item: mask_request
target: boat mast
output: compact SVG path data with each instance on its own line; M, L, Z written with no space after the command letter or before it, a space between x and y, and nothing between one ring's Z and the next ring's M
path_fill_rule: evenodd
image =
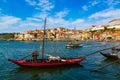
M42 59L44 62L44 49L45 37L45 31L46 23L46 19L45 17L44 26L43 34L43 38L42 51Z

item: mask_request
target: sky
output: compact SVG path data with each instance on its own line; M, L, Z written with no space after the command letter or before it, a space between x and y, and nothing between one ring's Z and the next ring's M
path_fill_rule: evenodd
M30 30L43 29L44 22L45 16L47 19L47 28L55 28L62 27L70 29L74 29L74 28L82 30L88 29L92 26L90 25L108 25L110 20L116 19L120 19L120 0L0 0L0 33L6 33L21 32L21 33L27 30Z

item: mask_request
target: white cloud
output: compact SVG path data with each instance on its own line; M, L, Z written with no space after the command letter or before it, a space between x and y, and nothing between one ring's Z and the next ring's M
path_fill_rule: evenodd
M118 13L120 13L120 9L114 9L110 10L112 9L106 9L108 10L104 10L91 15L89 18L95 18L93 19L104 18L112 17L115 18L120 18L120 14Z
M27 20L23 20L17 17L5 15L4 16L0 16L1 20L0 18L0 33L3 32L23 32L27 30L43 29L44 19L42 18L37 17L33 16L35 17L29 17L25 19ZM88 23L85 23L85 20L81 19L71 20L66 20L62 18L54 17L48 17L47 20L47 28L61 27L65 27L71 29L75 28L74 27L78 29L85 29L86 27L87 25L88 27Z
M28 30L33 29L39 28L37 27L40 26L40 23L36 22L28 21L21 21L18 26L20 27L24 27L23 28ZM24 31L25 31L25 30L24 29Z
M89 2L83 6L82 5L82 9L86 11L90 9L88 8L91 8L97 5L98 3L99 5L99 1L95 0L93 0Z
M34 5L31 6L36 6L36 8L34 9L40 10L41 8L42 14L41 12L34 15L32 16L34 17L28 18L27 17L27 21L28 21L30 25L31 23L35 26L37 26L33 24L32 20L33 21L38 21L40 20L39 24L40 22L43 26L43 21L46 16L47 18L47 27L58 27L62 26L68 28L77 27L81 29L83 28L83 26L88 26L85 22L85 25L84 24L84 20L83 19L79 19L72 21L74 20L66 20L63 18L67 16L68 13L69 15L69 10L68 9L64 9L63 11L58 12L53 15L50 15L49 11L50 11L56 6L49 0L40 0ZM37 24L39 23L37 22L36 23L34 22L34 23ZM97 3L92 4L94 5ZM24 25L26 25L25 23Z
M92 8L98 6L102 6L100 7L105 6L109 8L113 8L118 5L120 5L120 0L91 0L91 1L85 4L82 8L82 9L86 11Z
M69 24L73 29L75 27L77 29L81 29L82 30L86 29L90 26L89 22L88 22L83 19L77 19L75 20L70 22Z
M39 0L38 6L41 7L42 11L49 11L54 8L54 4L48 0Z
M83 19L79 19L72 21L74 20L64 20L66 19L62 18L68 14L68 11L64 10L62 11L61 11L55 14L54 16L50 17L47 15L49 13L43 14L45 13L40 13L33 16L34 17L29 17L24 20L21 20L23 19L17 17L11 16L6 15L0 16L0 33L3 32L23 32L27 30L43 29L44 18L46 18L42 16L47 16L47 28L62 27L64 27L72 29L75 27L78 29L78 28L80 29L84 28L83 27L84 20Z
M29 17L25 20L32 21L40 22L42 21L38 18Z
M84 20L82 19L78 19L72 22L72 24L76 24L74 25L79 24L80 24L84 22Z
M4 16L0 16L0 25L3 26L7 26L12 25L16 23L22 19L16 17L10 16L6 16L8 15Z
M52 1L48 0L38 0L40 1L32 0L26 0L27 3L32 6L36 6L35 7L36 10L47 11L51 11L54 7L54 5Z
M43 19L49 15L49 13L47 12L39 12L41 13L37 13L32 17Z
M29 3L29 5L35 6L37 4L35 0L26 0L27 3Z
M98 5L96 4L100 3L94 0L91 4L93 6Z
M113 7L117 5L120 5L120 0L106 0L103 2L109 6L109 7Z
M54 14L54 12L51 16L51 13L48 13L56 6L49 0L26 0L26 2L30 5L35 7L35 9L40 10L42 10L35 14L31 17L27 17L25 20L21 20L23 19L17 17L4 15L5 16L0 16L0 32L3 31L3 32L6 31L11 32L9 31L14 32L12 31L18 32L22 32L27 30L31 30L40 29L43 27L44 19L46 16L47 18L47 28L59 27L63 27L67 28L72 29L75 27L77 29L86 29L90 27L91 25L96 24L106 24L111 20L116 18L120 18L119 13L120 13L120 9L116 9L112 8L107 9L93 14L87 19L86 20L82 19L79 18L75 20L69 19L65 20L64 17L65 17L69 14L69 10L67 9L63 9L63 11L57 12ZM89 2L88 5L84 5L82 8L85 10L90 10L88 9L94 6L99 5L99 3L103 2L101 1L99 1L99 2L96 0ZM120 2L117 2L113 5L116 5ZM109 3L109 5L111 4L113 3ZM2 10L1 8L0 12Z
M1 16L0 17L0 32L14 32L15 30L15 28L19 25L15 26L18 22L19 24L19 21L21 21L21 19L13 16L3 15Z
M89 27L89 23L86 23L85 20L81 19L71 20L66 20L62 18L57 18L49 17L47 20L47 25L50 27L64 27L70 29L76 28L77 29L85 29Z
M70 22L68 21L67 21L62 18L49 17L47 19L47 27L49 28L60 27L60 26L64 27Z
M69 11L68 10L64 10L64 11L57 12L55 16L59 18L61 18L65 17L68 13Z
M108 25L109 23L109 21L116 19L120 19L120 15L119 12L120 14L120 9L108 8L110 9L108 9L95 13L88 17L89 22L90 20L95 22L91 22L92 25Z
M83 10L87 11L88 9L89 8L85 5L81 8L83 8Z
M109 6L111 6L112 5L114 0L106 0L105 3Z
M112 18L107 18L100 20L95 20L97 21L93 24L96 25L108 25L110 23L108 22L114 19Z
M118 8L119 9L115 8L119 5L120 5L120 0L92 0L86 4L82 7L84 11L90 10L91 8L96 7L96 8L100 6L106 6L105 9L104 9L101 11L94 13L88 17L87 21L85 22L90 24L88 25L90 26L91 25L95 25L93 24L98 25L108 25L109 21L111 21L111 20L120 18L120 14L118 13L120 13L120 9Z

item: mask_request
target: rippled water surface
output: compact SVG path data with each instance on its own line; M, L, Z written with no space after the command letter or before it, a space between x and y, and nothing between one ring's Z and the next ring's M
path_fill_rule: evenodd
M87 57L86 60L83 61L76 65L67 66L48 68L27 68L18 66L12 63L7 61L8 58L16 59L20 59L25 56L31 53L36 50L41 52L40 45L42 45L42 43L40 42L31 42L13 41L0 41L0 80L120 80L120 64L116 63L107 67L103 69L98 72L90 72L90 70L94 69L101 66L102 65L107 64L112 61L108 60L106 60L105 57L104 57L98 53L92 55ZM89 54L98 50L114 46L120 43L114 43L106 42L108 43L102 42L82 42L80 43L84 46L81 48L68 49L64 46L68 43L66 42L46 42L45 45L45 55L49 54L49 55L65 57L74 57L83 56L87 54Z

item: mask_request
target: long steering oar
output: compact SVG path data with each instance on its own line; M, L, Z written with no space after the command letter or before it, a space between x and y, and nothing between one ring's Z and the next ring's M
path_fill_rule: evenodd
M96 53L102 51L114 48L112 47L108 48L107 48L100 50L98 50L89 54L85 55L86 57Z
M99 71L99 70L104 68L117 62L120 61L120 59L118 59L114 61L107 64L95 69L91 70L91 72L95 72Z

